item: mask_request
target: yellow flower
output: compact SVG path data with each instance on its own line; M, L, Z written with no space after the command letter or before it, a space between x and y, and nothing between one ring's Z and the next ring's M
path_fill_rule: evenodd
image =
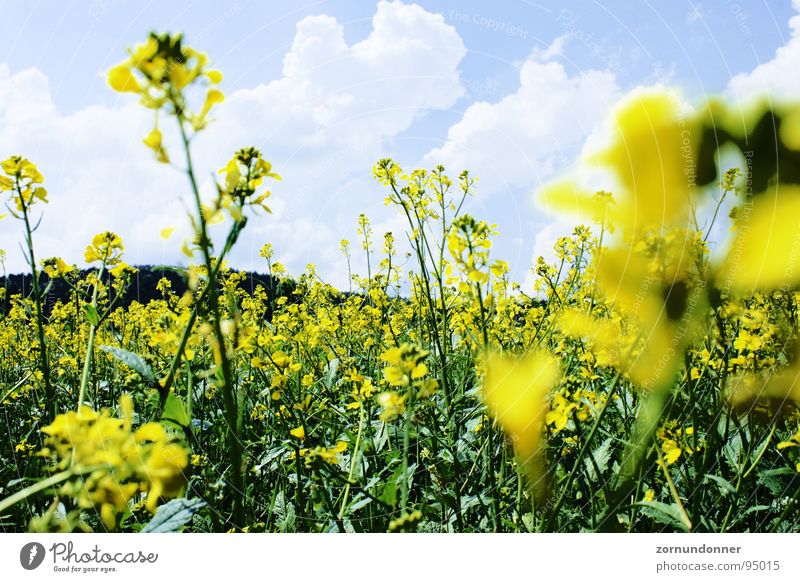
M177 497L186 483L184 472L188 464L188 455L186 450L181 446L175 443L168 443L165 436L158 441L145 445L139 444L145 461L139 469L139 473L143 479L140 488L147 492L145 507L151 512L155 512L159 497Z
M733 345L735 349L742 351L746 350L752 352L759 350L763 346L764 340L760 337L752 334L743 328L739 333Z
M338 441L336 445L328 448L319 446L310 449L304 448L299 450L300 457L305 458L304 462L307 468L311 468L318 467L320 463L339 464L338 454L347 450L347 443L344 441ZM297 454L293 451L288 458L293 461Z
M393 391L379 394L377 397L378 402L383 409L380 415L380 419L385 422L389 422L404 414L405 410L406 395L401 396Z
M204 128L207 124L206 118L212 107L224 101L224 94L217 89L209 89L203 106L200 112L192 121L193 128L196 130Z
M78 410L58 415L51 424L41 430L46 434L45 447L39 454L50 459L54 470L72 470L74 477L60 487L60 494L74 499L79 507L98 509L105 526L110 530L115 528L118 514L128 509L137 492L146 493L145 508L154 513L160 497L176 497L180 494L186 482L184 471L189 463L188 451L171 438L160 423L147 423L132 431L133 405L130 396L124 394L120 400L120 418L112 418L108 410L97 412L85 405Z
M64 260L58 257L53 257L42 261L42 266L45 273L50 277L55 279L63 276L68 273L73 271L74 269L73 265L68 265Z
M132 72L129 64L125 62L112 67L108 72L107 79L111 88L119 92L128 92L139 93L141 88L136 78Z
M144 144L155 152L157 160L162 163L168 163L169 159L168 155L162 144L163 135L158 128L154 128L143 140Z
M91 245L87 246L85 254L85 259L87 263L100 262L107 266L113 266L120 263L124 248L121 238L117 234L107 231L93 236Z
M429 373L428 367L423 361L429 353L418 346L406 343L399 347L389 348L379 358L390 365L384 368L384 378L389 385L395 387L404 387L413 384L418 387L422 386L421 380Z
M26 439L22 439L15 447L15 452L21 453L25 456L29 456L36 447L32 444L28 443Z
M553 426L554 433L558 433L566 427L570 419L573 412L578 406L574 403L569 401L560 393L555 395L551 404L550 409L546 414L545 423Z
M694 155L698 133L691 131L693 120L682 114L677 96L659 91L644 91L631 96L618 110L613 127L615 133L612 145L605 151L597 154L591 160L612 169L622 184L624 196L622 202L626 228L631 231L655 227L660 228L684 225L690 208L690 193L694 183Z
M35 164L20 156L13 156L0 163L0 167L5 175L0 175L0 192L7 191L12 192L12 198L18 212L27 212L29 207L39 201L47 203L47 189L37 185L43 183L44 179Z
M665 456L666 463L670 465L676 462L682 454L682 450L675 440L667 439L662 444L662 451Z
M306 436L304 426L299 426L295 428L290 430L290 435L296 438L301 441L304 441Z
M759 289L777 289L787 286L793 286L800 282L800 231L797 227L796 217L800 214L800 186L792 184L779 184L754 199L751 210L746 207L736 219L736 234L718 276L720 286L748 295Z
M636 237L653 230L658 231L685 226L691 204L691 196L695 184L694 155L697 149L698 119L682 111L678 98L668 92L647 90L633 93L618 107L612 122L612 139L609 147L588 157L586 163L603 166L614 174L621 186L614 208L609 204L615 201L603 192L601 196L587 192L572 180L563 180L544 188L540 194L543 201L561 209L586 214L604 225L609 218L613 224L621 224L627 237Z
M558 360L544 352L532 352L520 360L514 360L496 353L491 355L486 362L486 374L483 385L483 398L491 414L498 422L511 439L517 454L526 465L531 473L533 487L541 494L543 486L542 435L548 406L546 396L558 382L560 374Z
M115 278L122 278L136 273L137 269L128 265L127 263L121 261L109 270L110 274Z

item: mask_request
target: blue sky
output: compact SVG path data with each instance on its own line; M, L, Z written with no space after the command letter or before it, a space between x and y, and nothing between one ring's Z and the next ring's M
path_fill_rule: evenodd
M198 144L198 158L211 173L239 146L255 144L287 179L274 188L274 216L252 220L233 261L236 266L259 269L258 248L270 241L294 273L314 261L323 275L343 286L347 275L337 249L340 238L355 239L356 218L362 210L372 217L376 233L403 228L399 216L383 206L383 192L370 178L371 163L387 155L407 166L445 164L455 176L465 166L482 179L468 211L500 226L496 256L510 261L516 279L524 280L532 263L569 225L543 213L534 200L535 189L566 171L591 137L599 133L608 110L631 89L661 83L678 89L689 103L698 103L705 95L724 93L739 100L767 91L787 95L799 87L795 56L800 56L797 9L789 0L629 1L436 1L380 3L350 0L295 2L146 2L95 0L87 2L4 2L0 24L0 157L20 153L40 164L52 198L37 236L41 256L59 255L80 265L82 250L96 231L113 228L127 241L129 263L179 262L180 240L161 241L159 229L186 224L181 200L187 191L181 175L153 163L140 140L153 122L129 97L116 94L106 87L104 71L124 57L125 48L143 40L149 30L183 31L189 44L207 52L225 76L226 103L219 109L218 122ZM8 251L7 270L23 269L17 225L6 219L0 225L0 247Z

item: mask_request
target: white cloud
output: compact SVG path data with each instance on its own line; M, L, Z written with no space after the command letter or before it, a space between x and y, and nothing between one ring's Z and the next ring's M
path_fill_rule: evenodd
M561 54L565 40L562 36L544 50L536 50L520 67L518 90L494 103L476 102L468 107L460 120L449 129L446 142L424 156L426 165L441 163L454 172L466 168L479 178L478 188L481 207L476 210L480 217L499 224L500 238L495 248L498 256L510 261L513 277L522 280L538 255L551 256L549 250L557 237L570 233L574 220L563 221L546 214L531 202L533 192L569 166L581 150L585 141L621 94L615 75L610 71L590 70L569 74L563 65L548 59ZM534 221L522 217L535 216Z
M518 90L495 103L477 102L468 107L461 120L449 129L446 143L425 155L428 163L441 163L453 169L467 168L481 177L481 189L488 192L516 186L531 187L552 176L558 168L563 167L611 105L621 95L613 72L590 70L570 76L560 62L540 62L532 58L523 63L520 69L520 86Z
M800 92L800 70L798 66L800 59L800 14L796 14L788 21L791 30L788 42L783 46L777 49L774 56L771 60L761 64L749 72L738 74L731 79L726 91L738 99L743 100L768 93L772 97L780 99L789 98L795 98ZM800 0L793 0L792 4L795 10L800 11Z
M285 55L282 78L230 94L216 112L216 122L195 143L198 172L205 180L241 146L256 145L286 179L273 187L273 217L252 219L233 258L236 265L246 268L258 266L258 250L264 242L273 242L280 258L295 272L312 260L337 272L339 239L353 231L358 212L382 209L383 196L369 176L372 164L385 152L384 142L403 132L430 109L451 107L463 94L458 67L466 51L458 33L440 16L401 2L379 2L372 23L372 30L364 40L347 45L342 25L330 16L312 16L299 21L291 50ZM45 75L33 68L12 75L6 65L0 65L0 157L20 153L39 165L51 195L36 240L39 257L58 255L80 264L83 250L94 232L115 229L126 241L129 262L174 262L180 259L178 235L166 244L157 236L161 227L186 224L182 200L189 200L185 177L170 168L155 163L140 140L150 130L153 115L137 106L134 99L122 95L114 107L90 106L70 115L61 114L54 105ZM0 230L0 247L9 251L9 271L25 268L17 247L21 232L6 220ZM179 150L173 147L171 156L180 162Z

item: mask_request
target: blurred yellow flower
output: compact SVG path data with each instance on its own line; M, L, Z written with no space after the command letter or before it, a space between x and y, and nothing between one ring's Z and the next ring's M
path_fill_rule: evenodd
M97 412L85 405L78 410L58 415L50 425L41 430L47 435L45 446L38 454L51 460L54 470L71 470L75 477L60 488L61 495L73 498L80 508L98 508L104 524L109 530L116 529L118 515L127 510L132 499L139 492L147 492L145 506L151 512L155 512L159 498L179 496L186 482L184 471L189 463L189 453L169 435L161 424L150 422L132 431L133 404L129 394L120 398L120 418L113 418L107 409Z
M752 208L745 206L735 220L735 236L718 276L718 286L734 290L746 296L760 289L777 289L787 286L794 286L800 283L800 230L797 225L797 218L800 214L800 186L781 184L758 196L752 203Z
M519 360L512 359L493 352L486 361L486 373L483 385L483 398L489 411L512 440L517 455L526 466L531 474L532 485L540 494L543 490L543 481L542 439L544 425L548 408L547 395L556 385L560 376L559 363L554 357L544 352L534 351Z

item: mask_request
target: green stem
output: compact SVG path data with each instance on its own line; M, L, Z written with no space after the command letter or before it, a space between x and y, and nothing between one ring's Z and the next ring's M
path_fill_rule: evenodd
M37 329L40 351L40 364L44 382L46 403L44 420L46 423L55 418L57 411L57 404L55 398L55 392L51 382L49 362L44 328L41 291L39 284L39 274L37 269L32 237L32 230L28 214L28 207L25 203L20 184L17 180L17 193L21 202L27 244L32 275L32 282L36 315Z
M244 508L243 499L245 494L242 470L242 462L243 450L238 431L239 422L237 401L233 381L231 363L227 353L225 338L221 328L219 302L219 292L216 274L212 278L212 273L217 273L217 267L221 262L218 258L215 263L212 259L210 251L211 244L207 229L207 225L193 166L190 144L182 118L178 115L178 123L186 160L186 169L195 203L199 226L200 247L205 261L206 271L209 278L207 282L209 306L213 331L218 345L219 361L228 437L229 456L232 474L233 501L232 508L233 527L241 528L244 520L243 512Z
M89 336L82 375L77 406L78 410L83 405L86 395L93 357L96 332L96 325L90 322ZM97 280L94 285L91 303L91 306L96 316L97 301L98 299L98 289L100 282L100 278L103 276L104 264L99 271Z
M338 516L340 520L343 519L346 509L350 490L355 470L356 465L358 461L358 456L361 443L365 417L363 402L360 407L359 426L356 440L351 458L347 482L344 489L343 498Z
M79 409L84 404L90 374L92 358L94 348L96 329L94 325L90 325L89 335L83 370L82 374L77 407Z
M77 470L71 468L56 474L27 487L12 495L0 501L0 513L35 494L68 480L73 477L88 474L104 468L107 465L97 465L95 466L87 467Z
M691 531L692 527L692 522L688 515L679 495L666 463L662 457L657 445L655 448L658 456L658 462L663 472L671 494L678 508L682 522L687 531Z
M407 509L408 497L409 493L408 488L408 478L407 474L409 465L410 435L414 401L414 391L413 386L409 386L409 403L406 410L406 414L403 437L403 458L402 471L401 494L401 508L404 513Z

